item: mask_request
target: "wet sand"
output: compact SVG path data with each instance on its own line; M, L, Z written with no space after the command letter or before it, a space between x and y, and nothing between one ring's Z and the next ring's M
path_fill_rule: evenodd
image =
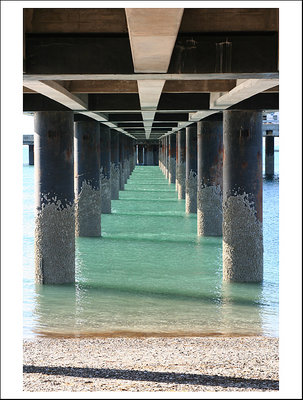
M277 391L279 387L279 338L274 338L250 336L251 337L188 337L106 338L42 338L24 341L24 359L23 390L31 392L65 391L70 392L115 391L146 392L157 392L166 391L170 392L245 391Z

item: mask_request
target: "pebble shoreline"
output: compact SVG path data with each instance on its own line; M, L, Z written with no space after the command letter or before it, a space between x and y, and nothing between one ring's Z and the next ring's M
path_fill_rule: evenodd
M166 391L170 392L245 391L279 391L279 338L255 337L179 337L166 338L162 337L134 338L71 338L67 339L49 338L41 338L24 341L23 391L34 392L47 392L56 391L79 392L107 391L156 392Z

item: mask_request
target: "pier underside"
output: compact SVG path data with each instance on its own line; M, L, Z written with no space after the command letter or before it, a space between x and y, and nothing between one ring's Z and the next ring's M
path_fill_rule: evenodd
M279 68L278 51L279 29L277 8L124 8L24 8L24 43L23 108L25 113L34 113L39 125L34 138L35 164L39 178L36 182L38 245L46 233L43 223L39 225L41 198L51 192L53 196L63 202L61 208L54 204L58 213L67 212L68 207L75 208L75 231L78 236L101 236L101 214L111 214L111 200L117 200L136 165L158 165L171 184L175 184L179 199L186 199L186 214L197 214L197 235L202 236L223 236L223 278L228 281L257 282L262 281L263 261L262 211L262 112L279 110ZM40 283L74 282L74 267L69 264L74 258L75 247L71 239L65 250L68 266L62 260L61 269L73 270L70 274L60 273L50 275L47 271L52 268L43 252L43 246L37 246L36 267ZM57 241L45 244L48 254L58 254ZM68 204L61 189L68 180L71 193ZM75 187L71 186L74 178L73 171L67 178L64 168L66 160L70 163L69 170L75 169ZM269 159L272 154L268 137L267 174L273 174ZM61 132L64 124L68 124L69 141L63 139L68 131ZM46 158L49 173L45 179L43 174ZM73 134L77 145L72 145ZM87 199L81 199L86 191ZM57 126L62 119L62 127Z

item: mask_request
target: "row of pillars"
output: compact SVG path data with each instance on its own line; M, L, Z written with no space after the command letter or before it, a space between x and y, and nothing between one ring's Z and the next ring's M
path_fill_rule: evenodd
M162 171L170 183L175 183L179 199L185 199L185 207L186 213L197 213L197 236L223 236L223 277L224 281L245 282L260 282L263 278L263 239L262 216L262 113L254 111L239 111L233 110L210 116L181 130L175 134L171 134L161 139L159 164Z
M136 146L137 152L137 164L140 165L144 165L148 166L157 165L159 164L159 146L155 144L139 144Z
M36 282L46 284L71 283L75 281L75 236L94 237L101 237L101 213L106 214L111 213L111 199L119 199L119 191L124 189L124 185L135 167L136 159L134 140L93 120L84 120L74 121L74 112L36 112L34 119L35 132L34 139L35 179L35 270Z

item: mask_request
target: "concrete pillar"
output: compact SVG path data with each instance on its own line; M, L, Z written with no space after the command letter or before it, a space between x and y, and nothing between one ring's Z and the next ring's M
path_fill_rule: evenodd
M163 174L164 174L164 138L160 139L160 160L159 162L160 168Z
M130 176L132 172L133 160L133 153L132 144L132 140L129 136L127 139L128 139L128 154L129 166L129 170L128 173L129 171L128 179L129 177Z
M119 188L120 190L124 190L124 186L125 180L124 175L125 159L125 155L124 134L120 134L119 143L119 161L120 179Z
M101 210L102 214L111 214L111 137L110 128L104 125L100 124L100 173L101 195Z
M133 165L133 170L134 170L137 164L138 154L137 148L138 148L134 139L133 140L133 150L134 154Z
M274 140L273 131L271 130L266 130L265 145L265 175L268 177L272 177L274 174Z
M197 230L198 236L222 236L222 194L223 172L223 130L222 115L220 114L217 116L209 116L210 120L204 119L197 123L198 162L197 195Z
M193 124L186 128L186 190L186 194L185 198L186 202L186 213L197 213L197 125Z
M133 139L129 137L128 139L129 157L129 176L131 175L134 168L134 154Z
M110 173L111 179L111 199L115 200L119 199L120 177L120 172L119 151L119 133L114 130L111 130L111 169Z
M138 146L138 163L139 165L143 165L143 146L144 145L140 144Z
M139 145L136 145L135 148L135 165L138 165L139 164L138 157L138 151Z
M165 167L165 176L167 180L169 177L169 163L168 165L169 157L169 143L168 136L165 136Z
M175 134L176 146L176 159L175 166L176 164L175 173L175 189L178 193L178 178L177 180L178 172L178 141L177 139L178 133Z
M165 144L165 138L166 137L162 138L162 171L165 177L165 151L166 153Z
M124 184L126 184L129 176L129 151L128 136L125 136L124 134L124 163L123 161L124 169Z
M168 180L169 178L169 183L175 183L176 173L176 135L172 133L168 136L169 150L169 158L168 163L169 171L169 175Z
M159 140L159 166L162 172L163 172L163 138Z
M34 145L30 145L28 146L29 148L29 165L34 165Z
M185 194L186 166L186 133L184 128L177 133L178 149L178 164L177 171L178 193L178 199L185 199Z
M129 163L128 170L128 179L130 176L132 171L133 159L133 151L132 140L129 136L128 139L128 159Z
M159 167L161 171L162 169L162 139L159 139L159 146L158 144L159 152Z
M35 221L35 283L46 284L74 283L75 279L75 224L74 201L74 124L74 116L72 111L62 112L36 112L34 117L35 185L35 206L36 210Z
M89 237L101 236L101 200L100 177L100 123L94 120L75 122L74 126L75 132L74 148L75 158L74 157L75 165L74 171L75 173L75 229L76 236Z
M153 165L158 165L159 163L159 146L157 145L153 145Z
M137 145L135 144L135 140L133 139L131 139L131 143L132 159L132 166L131 171L133 171L134 170L136 165L137 165Z
M149 144L145 146L146 151L145 164L149 166L154 165L154 159L153 146Z
M263 243L262 220L262 112L250 111L234 111L223 111L223 139L224 147L223 170L223 277L224 281L245 282L261 282L263 277Z

